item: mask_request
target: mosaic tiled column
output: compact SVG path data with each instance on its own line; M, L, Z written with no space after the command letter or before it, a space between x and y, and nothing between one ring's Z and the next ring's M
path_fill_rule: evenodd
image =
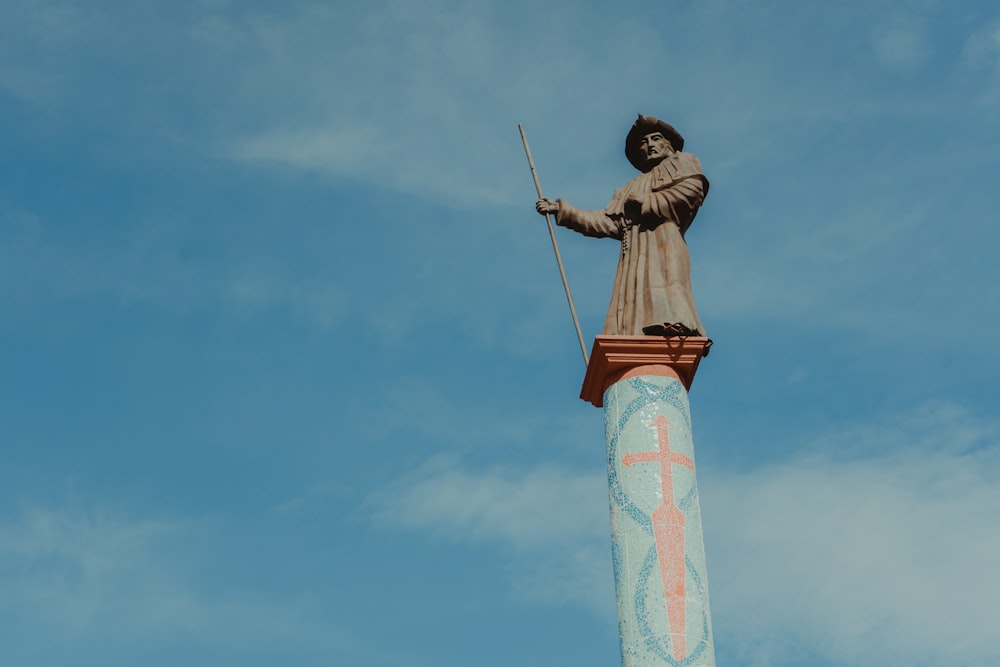
M710 615L706 563L695 473L694 452L687 390L709 342L703 338L603 337L596 339L581 397L604 408L607 445L613 557L623 667L715 667Z

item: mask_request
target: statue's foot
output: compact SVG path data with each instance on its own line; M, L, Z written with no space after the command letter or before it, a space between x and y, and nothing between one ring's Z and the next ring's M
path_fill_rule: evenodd
M645 326L642 330L644 334L652 336L675 337L699 337L704 336L696 329L692 329L681 323L665 323ZM710 351L713 341L709 338L703 347L703 356L707 357Z
M697 329L692 329L681 323L664 323L650 325L643 327L643 333L647 335L668 337L679 336L701 336Z

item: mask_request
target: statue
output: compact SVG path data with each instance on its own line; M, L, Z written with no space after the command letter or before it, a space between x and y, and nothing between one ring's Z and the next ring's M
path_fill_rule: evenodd
M625 139L625 155L641 173L616 192L605 210L580 210L559 199L540 198L535 209L541 214L555 213L557 224L587 236L613 238L621 241L621 251L610 305L602 333L608 335L706 336L705 331L696 310L691 287L689 255L684 237L710 188L696 156L682 152L684 141L679 132L666 122L640 114Z

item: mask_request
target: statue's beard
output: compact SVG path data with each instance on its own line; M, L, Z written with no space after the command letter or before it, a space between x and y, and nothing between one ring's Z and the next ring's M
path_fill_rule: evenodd
M654 155L648 156L646 162L647 170L651 169L661 162L665 159L669 158L673 153L669 151L664 151Z

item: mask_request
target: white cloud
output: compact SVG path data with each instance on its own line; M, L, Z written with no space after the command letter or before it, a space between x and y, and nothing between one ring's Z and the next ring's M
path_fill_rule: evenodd
M964 43L962 53L962 61L967 71L976 74L985 73L985 79L978 83L978 102L987 108L992 114L996 111L988 108L1000 105L1000 21L993 20L972 31Z
M61 66L68 54L88 40L103 37L94 16L88 12L64 3L27 2L4 7L5 19L0 27L0 50L6 57L0 58L0 89L4 89L12 95L33 104L49 104L58 99L68 84L66 75Z
M130 221L125 238L117 243L86 243L63 239L64 231L30 212L0 200L0 221L6 233L0 237L0 298L26 302L109 296L125 304L154 302L179 311L223 306L241 315L285 309L293 319L328 329L340 323L346 313L349 296L344 286L324 280L301 281L293 258L285 261L257 254L238 256L223 262L204 262L188 246L201 235L187 223L169 219Z
M153 519L129 519L98 512L34 507L0 521L0 612L8 620L7 631L19 631L25 646L64 646L99 647L91 657L96 661L100 655L150 651L156 647L188 642L234 650L277 643L325 644L336 639L336 629L313 627L307 606L256 599L253 594L209 593L197 580L197 570L206 554L191 546L206 543L204 528L181 522ZM9 637L3 654L17 659L16 646Z
M379 143L378 134L375 128L357 126L337 130L324 127L318 131L302 130L291 132L279 131L252 137L235 145L232 152L233 156L240 159L284 162L297 167L323 169L342 175L348 175L358 170L366 170L370 155Z
M210 31L264 59L259 76L274 83L272 91L241 90L239 94L257 99L254 125L244 132L227 132L212 141L220 154L238 160L282 163L298 168L324 171L334 176L430 198L455 206L511 203L517 199L518 185L495 176L521 167L514 112L532 91L522 91L531 70L526 52L500 40L498 8L489 3L435 2L413 5L396 2L375 3L360 15L318 10L315 5L301 4L266 23L234 19L223 28L216 18ZM334 49L323 27L347 23L352 27ZM299 103L286 110L275 98ZM496 126L498 115L510 114L503 127Z
M966 40L963 49L963 55L967 60L968 64L986 66L1000 71L1000 22L994 21L983 26L972 32Z
M449 536L476 541L501 541L520 551L563 546L607 532L607 520L596 523L589 519L607 509L606 493L601 493L604 483L603 475L582 476L552 468L540 468L519 473L511 471L467 472L451 464L436 462L378 501L378 518L411 527L432 529Z
M340 323L346 315L349 298L345 289L339 285L322 283L312 284L270 272L258 272L246 267L237 274L216 284L216 297L247 312L256 314L264 311L287 309L294 319L312 324L324 329L331 329Z
M717 639L751 665L785 664L790 655L812 653L841 665L984 665L1000 660L994 638L1000 589L1000 442L998 424L977 419L955 405L927 406L867 424L845 424L843 431L811 437L807 456L744 471L712 471L703 464L701 484ZM523 595L536 585L535 599L577 602L600 614L612 614L607 548L607 491L603 474L566 472L550 466L529 470L467 471L453 462L437 461L373 497L377 521L465 544L491 543L506 546L513 588Z
M621 162L620 141L603 128L620 133L633 112L688 115L671 119L704 138L709 132L727 144L726 162L746 167L791 127L810 129L826 121L899 111L900 102L859 95L868 81L852 40L858 16L850 8L702 2L689 8L652 8L649 16L563 3L552 8L486 1L429 0L418 5L385 0L363 5L299 1L266 10L239 4L202 3L188 12L165 16L153 3L129 2L129 12L64 10L55 2L36 2L7 23L6 64L27 50L37 65L3 65L0 82L12 90L45 85L45 108L58 114L93 115L138 129L142 136L169 137L187 148L241 161L278 163L430 198L447 205L469 207L516 202L529 187L515 126L523 120L539 145L544 178L564 176L558 192L587 192L602 183L601 205L615 186L599 175L608 155ZM911 67L924 61L932 51L927 19L866 6L865 21L881 27L871 34L872 47L887 67ZM929 104L922 88L905 106ZM664 34L663 21L687 27ZM953 101L941 100L933 109L953 109ZM805 53L805 62L788 58L788 52ZM529 8L532 21L520 20Z
M891 25L882 28L873 32L871 36L874 51L881 64L887 68L903 70L915 68L925 62L933 54L933 44L927 32L925 23L918 19L909 18L898 20Z
M614 609L610 565L608 505L605 477L597 474L582 475L547 467L530 470L495 470L471 473L452 462L436 460L392 487L382 489L370 499L377 521L385 525L427 531L436 536L469 545L484 543L503 545L512 559L510 567L512 589L522 597L550 603L580 603L603 615Z
M703 481L702 498L710 548L709 561L717 628L739 647L748 665L784 664L762 647L786 646L791 651L813 651L841 665L980 665L997 663L1000 653L994 641L1000 586L1000 454L996 423L984 424L952 406L941 409L924 408L878 424L856 427L822 438L823 454L744 472L729 472Z

